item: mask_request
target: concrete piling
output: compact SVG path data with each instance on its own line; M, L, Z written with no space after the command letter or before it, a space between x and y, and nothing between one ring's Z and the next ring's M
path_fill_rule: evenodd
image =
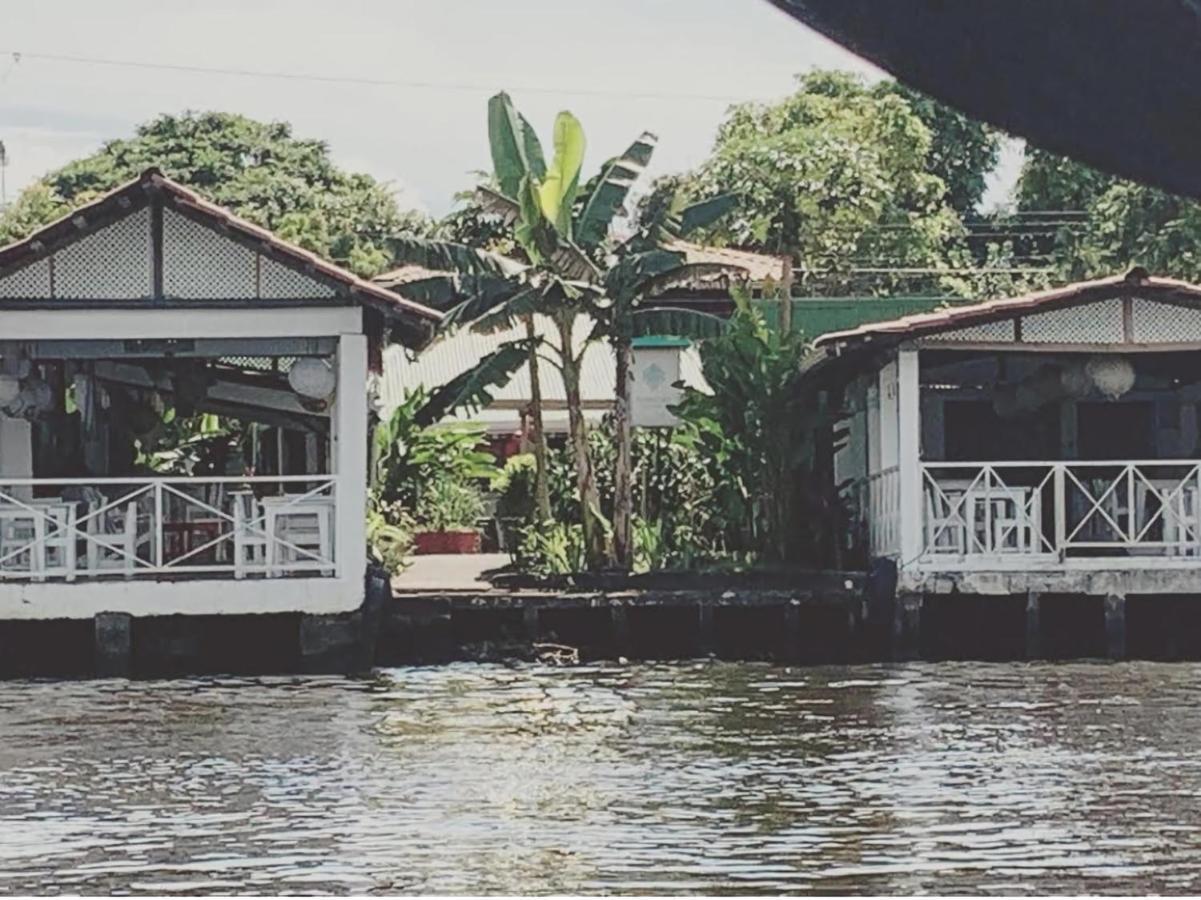
M1041 594L1037 592L1028 592L1026 597L1025 620L1025 654L1027 659L1038 659L1042 654L1041 601Z
M126 613L104 612L96 615L93 620L94 630L94 665L96 677L107 678L127 678L131 673L132 641L132 616Z
M1111 659L1121 659L1126 657L1126 597L1115 594L1105 596L1104 607L1106 646L1107 656Z

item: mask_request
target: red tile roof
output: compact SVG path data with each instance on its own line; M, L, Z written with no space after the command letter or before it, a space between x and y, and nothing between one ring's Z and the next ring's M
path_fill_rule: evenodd
M81 218L85 222L98 218L118 218L132 206L143 206L145 192L157 191L176 209L184 210L220 230L254 242L273 258L306 274L332 282L343 289L347 295L379 310L391 318L396 319L415 337L427 337L442 315L393 291L358 276L240 217L162 174L153 166L131 181L70 212L24 239L0 248L0 272L40 256L77 235Z

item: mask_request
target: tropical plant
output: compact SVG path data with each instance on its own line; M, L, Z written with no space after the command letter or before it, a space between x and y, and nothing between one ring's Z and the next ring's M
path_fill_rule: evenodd
M536 133L503 92L489 101L489 133L493 164L492 185L481 186L476 194L481 207L511 226L521 261L451 241L397 240L396 254L404 260L455 272L456 288L467 298L447 314L444 329L469 324L483 333L511 327L517 320L527 321L527 352L533 341L532 316L545 316L551 324L550 356L540 357L559 370L564 385L581 523L588 565L593 568L615 562L630 565L628 488L623 490L622 519L612 533L601 513L580 395L580 370L588 343L608 338L618 354L618 417L628 422L629 344L639 327L636 307L642 299L696 274L681 252L668 250L664 244L690 229L712 221L726 206L725 199L711 200L689 209L680 202L665 205L664 215L648 222L626 241L615 242L611 234L613 222L622 211L630 190L652 155L657 138L645 132L622 154L606 163L598 175L580 188L585 136L577 119L566 111L555 119L553 157L548 165ZM675 328L701 316L680 313L674 316ZM624 463L617 463L628 482L628 433ZM706 334L715 330L711 318L703 323ZM616 535L615 548L607 540L608 532ZM730 267L706 266L706 271Z
M474 530L484 513L484 503L480 489L472 483L447 475L441 475L424 485L415 508L414 517L419 527L426 531L455 531Z
M426 234L433 225L423 214L399 211L393 190L367 175L345 172L334 165L324 142L295 138L286 122L265 123L231 113L189 112L178 116L162 115L138 127L134 138L109 141L96 152L47 174L24 191L0 219L0 244L22 238L80 205L133 178L150 165L159 167L164 173L253 222L365 276L375 275L390 263L386 241L396 233Z
M587 565L582 526L573 522L558 522L550 521L530 525L521 529L519 543L514 555L517 566L522 572L539 577L577 573Z
M826 488L819 458L821 448L841 437L834 429L840 414L798 374L807 343L801 335L769 328L744 291L734 291L736 310L726 333L703 344L699 350L708 393L688 387L676 413L692 428L682 433L714 469L715 498L723 518L733 526L727 540L732 548L764 551L769 559L783 561L807 555L819 559L837 530L832 528L833 492Z
M377 492L371 491L368 496L366 530L369 558L384 567L391 574L396 574L405 568L413 546L414 523L409 513L398 503L387 503L381 500Z
M484 449L486 438L484 428L474 425L427 425L432 416L430 395L422 388L408 394L388 419L375 427L373 438L373 486L385 503L400 503L407 509L415 509L426 491L437 482L448 480L461 484L486 483L496 474L495 458Z

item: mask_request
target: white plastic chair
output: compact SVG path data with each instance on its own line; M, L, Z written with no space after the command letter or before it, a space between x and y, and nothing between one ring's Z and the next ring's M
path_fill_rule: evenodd
M138 506L136 501L130 501L123 510L119 507L96 515L99 505L89 504L87 555L87 567L90 572L111 571L121 571L129 578L137 567L138 525Z
M264 573L266 564L268 539L262 516L258 511L258 505L252 492L239 490L231 495L232 509L234 521L233 528L234 574L236 579L244 579L249 572Z

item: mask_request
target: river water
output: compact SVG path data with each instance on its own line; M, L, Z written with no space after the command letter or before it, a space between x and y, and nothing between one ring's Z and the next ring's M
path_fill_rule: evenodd
M752 664L699 663L563 669L474 665L387 670L368 680L309 678L0 683L0 892L645 892L1184 892L1201 890L1201 667L1188 664L927 664L796 669Z

